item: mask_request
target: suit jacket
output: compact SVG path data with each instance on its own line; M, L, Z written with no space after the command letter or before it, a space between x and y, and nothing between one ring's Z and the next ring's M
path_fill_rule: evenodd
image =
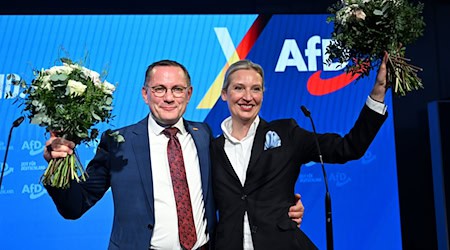
M140 250L149 249L155 219L154 210L154 201L150 153L150 147L148 131L148 117L138 123L118 130L120 134L124 136L126 142L118 143L104 133L103 134L94 159L89 163L86 170L89 176L86 182L80 183L72 182L70 189L64 190L46 187L56 206L61 215L68 219L76 219L80 217L102 197L109 188L111 188L114 202L114 217L109 245L109 249L121 249ZM216 220L216 215L212 190L210 168L211 161L209 151L211 136L210 128L204 123L185 121L185 126L193 138L196 146L201 170L202 187L208 231L211 239L213 239Z
M224 150L225 139L223 135L213 141L211 151L213 159L213 178L214 194L219 214L219 220L216 230L216 249L231 249L235 250L243 248L243 216L247 210L254 248L258 250L263 249L316 249L316 247L288 216L289 207L295 203L294 192L295 183L300 172L300 166L305 163L319 160L314 134L299 127L293 119L279 120L268 123L261 119L256 131L247 172L246 181L243 188ZM377 133L387 116L378 114L365 106L354 126L348 134L343 137L336 134L319 134L318 138L324 161L331 163L341 163L362 157ZM280 146L264 150L266 136L269 131L275 132L279 136Z

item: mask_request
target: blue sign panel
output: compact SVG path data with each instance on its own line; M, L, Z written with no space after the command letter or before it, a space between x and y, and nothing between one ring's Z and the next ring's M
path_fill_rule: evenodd
M30 82L33 78L32 70L51 67L58 63L58 58L68 56L76 61L84 58L84 66L99 72L107 70L107 81L118 85L114 97L114 119L112 123L99 125L100 131L136 123L150 112L141 97L141 91L147 66L156 60L169 59L178 61L185 65L191 74L194 92L185 114L185 119L209 122L216 136L220 134L220 122L229 115L226 104L219 98L224 71L234 61L246 58L262 65L265 70L265 94L260 116L267 121L282 118L294 118L301 127L311 130L311 124L299 110L302 104L311 110L318 133L333 132L344 134L352 127L373 85L375 72L371 76L356 82L346 74L339 65L326 65L326 46L330 41L332 25L327 23L325 15L80 15L25 16L0 16L0 26L3 36L0 42L0 157L6 152L7 136L13 121L21 115L21 108L14 102L21 97L21 87L13 85L8 75ZM39 180L47 165L42 156L47 136L44 129L26 121L14 131L5 168L4 178L0 191L0 231L3 249L107 249L113 213L112 197L110 192L80 219L73 221L62 219ZM392 104L390 92L386 99L389 117L363 158L343 165L325 164L332 198L335 249L401 249L401 240ZM321 250L326 248L324 199L325 187L320 164L311 162L302 167L294 192L301 194L306 211L301 228ZM88 163L95 151L96 144L80 145L78 151L84 164Z

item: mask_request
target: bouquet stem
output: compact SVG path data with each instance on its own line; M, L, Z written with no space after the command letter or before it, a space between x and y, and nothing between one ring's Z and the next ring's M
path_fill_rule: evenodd
M422 71L423 69L414 65L409 64L410 59L406 58L401 55L397 55L399 56L389 54L387 64L387 79L388 83L393 84L393 91L396 95L405 96L407 92L414 90L418 90L420 88L424 88L421 79L417 76L417 72Z
M78 156L75 151L74 154L61 158L52 159L49 163L47 168L41 178L41 182L45 185L52 186L52 187L65 189L70 187L71 180L75 180L78 182L85 181L87 177L87 173L85 172Z

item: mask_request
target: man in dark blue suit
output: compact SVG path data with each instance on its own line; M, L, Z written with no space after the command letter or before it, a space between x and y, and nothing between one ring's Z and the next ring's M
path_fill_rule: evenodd
M143 99L149 107L151 112L146 118L137 123L117 130L126 140L118 144L107 132L103 134L96 154L87 167L88 178L86 182L79 183L72 181L70 188L66 190L45 186L63 218L76 219L80 217L102 197L109 188L111 188L114 202L114 218L109 245L109 249L212 249L214 245L214 231L216 223L216 212L212 193L211 176L211 161L209 151L211 132L206 124L184 120L182 117L192 94L192 88L189 74L184 66L174 61L165 60L154 63L148 67L142 92ZM190 197L196 240L188 247L181 246L179 234L176 203L172 184L167 150L169 138L164 134L164 130L169 127L178 129L176 136L181 147ZM48 160L73 153L74 143L52 136L47 142L44 157ZM289 213L299 221L303 213L303 205L297 202L296 213Z
M207 124L187 121L182 118L192 93L192 88L189 73L183 65L173 61L165 60L151 64L147 70L142 95L151 112L148 116L138 123L117 130L126 140L118 144L107 132L103 134L95 156L86 169L89 177L86 182L80 183L73 181L70 188L65 190L45 186L64 219L78 219L103 196L107 190L111 187L114 203L114 220L108 249L182 249L179 242L177 214L167 155L167 143L169 139L162 133L166 127L178 127L177 137L182 147L189 190L197 240L191 249L207 249L213 234L216 222L216 217L211 184L209 147L211 133ZM61 139L52 138L46 143L51 146L44 154L45 159L64 157L75 146L66 141L61 143Z

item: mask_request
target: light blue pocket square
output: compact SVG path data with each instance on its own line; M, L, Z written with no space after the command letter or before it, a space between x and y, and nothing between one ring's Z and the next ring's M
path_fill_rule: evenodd
M264 149L265 150L274 148L279 147L281 146L281 142L280 138L276 132L272 131L268 131L266 134L265 138Z

